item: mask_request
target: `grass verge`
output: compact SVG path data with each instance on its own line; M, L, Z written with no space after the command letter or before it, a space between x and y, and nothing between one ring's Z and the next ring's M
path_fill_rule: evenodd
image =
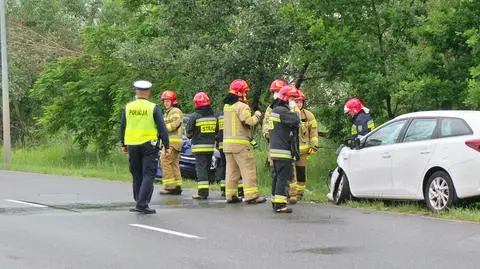
M12 163L8 165L2 164L0 168L8 170L41 173L46 174L105 179L109 180L130 181L131 177L128 168L128 161L127 156L120 152L114 153L102 160L98 155L90 151L81 151L68 143L64 145L46 146L23 149L14 149ZM455 220L480 222L480 202L462 203L457 207L446 212L436 214L429 212L420 202L402 202L386 203L382 201L350 201L345 204L346 207L386 212L392 212ZM322 139L321 148L317 155L312 157L307 170L308 176L307 189L304 197L304 201L312 201L318 203L327 203L326 195L327 189L328 171L335 166L335 145L328 140ZM256 161L259 187L261 192L267 195L271 193L271 178L268 166L266 164L266 144L260 140L259 147L256 153ZM192 180L186 179L183 184L187 188L196 188L196 183ZM219 191L219 186L213 186L212 191Z

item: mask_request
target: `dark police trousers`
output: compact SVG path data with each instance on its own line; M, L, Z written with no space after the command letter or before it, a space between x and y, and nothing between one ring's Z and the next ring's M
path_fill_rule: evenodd
M280 196L284 197L285 201L279 202L274 202L272 205L279 208L285 206L287 201L286 198L288 194L289 182L293 176L293 169L292 160L273 160L272 179L273 177L272 188L272 197L275 198L275 196Z
M153 185L156 173L159 155L159 149L157 146L153 146L150 141L140 145L129 145L128 149L130 169L133 179L133 195L136 202L136 208L143 209L147 207L150 202L154 188Z
M208 197L209 193L209 171L211 166L212 156L213 152L209 152L207 153L196 153L195 156L196 161L195 165L196 173L198 184L198 195L204 197Z

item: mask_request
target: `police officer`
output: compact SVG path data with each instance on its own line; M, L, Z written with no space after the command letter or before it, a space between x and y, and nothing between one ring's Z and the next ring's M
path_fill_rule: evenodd
M352 141L359 136L363 136L367 134L375 128L373 120L369 114L369 109L363 105L363 103L357 98L352 98L345 103L344 108L344 113L348 113L352 118L352 122L353 124L351 129Z
M120 138L123 150L129 157L130 169L133 179L133 195L137 205L129 211L149 214L153 214L157 212L148 206L154 189L153 184L156 172L156 168L158 163L159 147L160 139L162 142L167 156L170 152L168 135L161 110L157 105L149 101L151 94L151 83L147 81L137 81L133 84L136 90L136 100L129 102L121 112L120 132Z
M300 89L298 92L298 96L295 100L298 107L300 111L300 121L301 119L299 130L300 154L300 159L295 162L295 170L297 194L298 199L301 199L303 196L307 179L306 171L307 161L309 157L315 154L318 150L319 141L318 140L318 124L315 117L312 112L304 108L305 106L306 98L303 92Z
M211 106L211 100L205 92L198 92L194 97L195 112L190 117L186 126L186 134L189 139L192 139L192 152L195 156L196 162L195 166L198 183L198 194L192 196L193 199L206 200L209 194L209 178L208 174L212 159L212 155L215 148L216 133L218 132L217 120Z
M168 156L163 150L161 156L161 164L164 188L160 193L162 195L180 195L182 192L182 180L179 163L180 161L180 154L182 146L182 132L183 114L178 105L177 95L171 90L167 90L162 93L161 99L166 109L164 119L169 135L169 139L171 150L171 152Z
M269 153L273 162L272 185L272 206L275 213L291 213L292 209L287 207L288 183L293 177L293 160L299 158L299 150L298 145L294 141L298 139L298 133L296 132L300 123L300 119L298 114L295 110L296 106L295 99L298 95L298 90L292 85L283 86L279 93L279 103L271 112L268 123L270 140L269 143Z
M243 80L237 79L231 83L228 95L224 100L224 138L223 142L226 159L226 197L227 203L238 203L242 201L238 195L238 182L241 177L243 179L244 187L245 202L251 204L263 203L267 200L260 195L257 185L256 168L253 149L254 142L252 138L251 128L258 124L262 112L256 111L252 117L251 111L246 101L246 97L249 90L248 84Z

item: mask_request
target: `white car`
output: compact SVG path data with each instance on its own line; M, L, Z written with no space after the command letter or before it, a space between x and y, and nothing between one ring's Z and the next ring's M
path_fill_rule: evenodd
M476 174L480 168L480 111L429 111L406 114L398 117L382 125L357 141L357 147L343 147L338 154L337 167L330 175L328 199L339 204L350 198L367 198L391 200L424 200L427 207L434 212L441 211L451 207L456 200L471 197L480 196L480 174Z

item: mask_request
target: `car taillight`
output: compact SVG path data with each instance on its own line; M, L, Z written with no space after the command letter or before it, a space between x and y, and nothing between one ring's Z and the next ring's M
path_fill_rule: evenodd
M466 145L479 152L480 152L480 139L475 139L473 140L469 140L465 142Z

